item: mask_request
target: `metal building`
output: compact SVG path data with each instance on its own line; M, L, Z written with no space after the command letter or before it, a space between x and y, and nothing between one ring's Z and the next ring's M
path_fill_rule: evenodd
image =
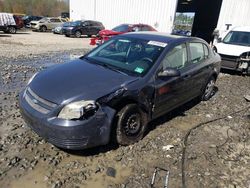
M202 37L209 42L209 37L216 27L220 30L225 30L226 28L225 24L230 24L233 26L250 25L250 0L176 0L70 0L70 14L72 20L88 19L101 21L107 29L111 29L116 26L123 23L143 23L148 24L154 27L159 31L167 32L171 33L174 28L174 23L176 16L176 12L190 13L191 12L195 13L192 29L192 35L197 37L201 33L207 33L207 36L199 36Z

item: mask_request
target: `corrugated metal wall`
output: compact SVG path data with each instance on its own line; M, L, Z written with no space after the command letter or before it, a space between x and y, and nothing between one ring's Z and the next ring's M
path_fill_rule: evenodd
M231 24L234 26L250 26L250 0L223 0L220 14L217 26L218 29L222 31L226 29L225 24Z
M71 0L70 3L71 19L75 20L82 19L92 19L101 21L105 26L106 28L110 29L122 23L142 23L149 24L157 29L158 31L171 32L173 24L174 18L177 2L177 0Z

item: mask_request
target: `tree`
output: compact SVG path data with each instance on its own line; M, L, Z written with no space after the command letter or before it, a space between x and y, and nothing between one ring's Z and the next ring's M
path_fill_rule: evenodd
M60 16L61 12L68 12L69 10L69 5L63 1L53 0L0 0L0 11L4 12L17 13L21 13L31 15L50 16Z

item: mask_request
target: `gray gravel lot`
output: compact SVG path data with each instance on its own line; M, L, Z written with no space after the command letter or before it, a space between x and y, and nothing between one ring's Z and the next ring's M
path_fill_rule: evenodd
M36 33L30 32L11 36L0 34L0 148L0 187L18 187L54 187L73 187L96 188L102 187L115 188L145 188L150 187L150 182L155 165L170 170L169 187L182 187L182 177L184 173L187 187L250 187L250 103L244 99L244 95L250 94L250 78L230 72L224 73L219 76L217 83L218 90L211 100L204 102L193 101L162 117L150 123L149 130L144 139L133 145L126 147L122 146L118 147L111 144L104 146L77 152L70 152L61 150L48 143L31 131L21 117L18 108L18 94L25 85L32 74L40 70L56 64L65 63L85 53L90 50L89 39L84 38L78 39L45 33ZM198 127L192 130L187 140L185 156L183 161L184 138L188 131L200 123L212 120L220 117L224 118ZM160 173L157 179L156 187L163 187L163 179L164 173ZM172 145L171 149L165 146ZM240 112L234 114L235 110Z

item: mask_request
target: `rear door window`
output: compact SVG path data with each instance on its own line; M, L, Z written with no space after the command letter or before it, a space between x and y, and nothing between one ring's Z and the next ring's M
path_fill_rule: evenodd
M62 22L59 20L61 19L51 19L50 21L54 23Z
M205 58L206 60L206 56L204 50L204 44L198 42L194 42L189 44L190 48L191 57L190 58L190 63L192 64L196 64L202 62ZM206 52L207 54L208 56L208 51Z

